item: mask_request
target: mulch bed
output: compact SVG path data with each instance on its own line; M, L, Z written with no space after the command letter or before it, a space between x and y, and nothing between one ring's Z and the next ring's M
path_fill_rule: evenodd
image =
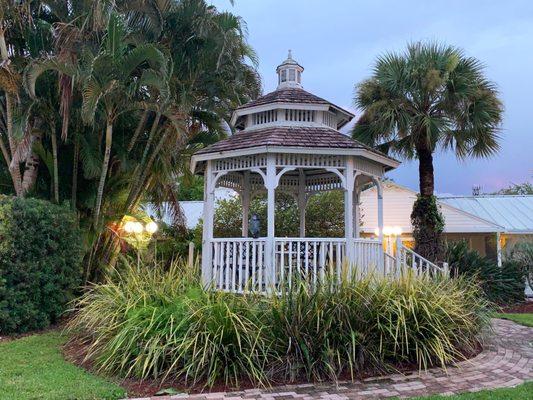
M192 386L183 380L173 379L168 379L164 381L152 379L116 378L113 380L127 391L129 397L149 397L154 395L163 389L171 388L179 392L192 394L206 392L229 392L257 388L257 384L243 379L239 383L239 387L230 386L221 381L215 383L211 388L207 388L204 381ZM62 351L66 360L76 365L81 367L94 374L98 374L94 365L85 359L88 344L80 340L72 339L63 346ZM360 380L371 377L376 377L396 372L405 373L413 372L418 370L418 365L404 363L388 370L368 370L355 376L355 379ZM310 381L302 378L291 382L283 381L271 381L269 385L276 386L290 384L292 385L306 383L319 383L314 381ZM475 350L462 354L466 360L474 357L482 351L482 347L480 343ZM353 379L348 372L339 376L339 381L350 381Z
M503 307L501 312L504 313L533 313L533 301L530 300L523 303L518 304L511 306Z

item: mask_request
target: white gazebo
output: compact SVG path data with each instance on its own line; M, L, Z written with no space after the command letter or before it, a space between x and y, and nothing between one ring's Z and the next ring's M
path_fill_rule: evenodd
M293 59L289 50L288 58L277 67L278 85L276 90L240 107L234 112L231 122L237 132L228 138L196 152L192 160L192 170L205 177L203 224L202 279L205 285L211 285L221 290L236 292L247 290L265 291L290 281L295 273L316 284L327 271L340 275L343 265L364 272L370 269L386 272L394 265L406 264L410 254L411 265L421 267L426 260L420 259L415 263L416 254L404 249L403 257L394 257L383 250L383 209L381 180L385 172L399 166L398 161L339 132L341 128L354 117L352 113L304 90L301 82L304 68ZM322 238L306 237L305 216L306 203L313 194L337 189L344 190L344 208L345 236L336 238ZM231 188L238 192L242 200L243 211L242 238L214 238L213 233L215 191L217 187ZM277 237L275 223L275 198L277 190L289 193L297 199L300 220L299 237ZM362 187L371 182L377 186L379 233L376 239L361 239L359 233L359 194ZM267 226L267 237L252 238L248 232L250 201L256 194L267 193L267 221L260 221Z

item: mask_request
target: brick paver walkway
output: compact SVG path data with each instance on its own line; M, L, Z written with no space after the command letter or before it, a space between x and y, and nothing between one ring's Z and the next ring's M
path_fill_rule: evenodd
M449 394L495 388L515 386L533 378L533 328L525 327L506 320L494 319L493 323L495 334L490 343L483 352L471 360L460 362L446 370L435 368L422 373L398 374L366 379L354 382L340 382L336 384L305 384L276 387L268 390L252 389L235 392L208 393L189 395L185 394L153 397L151 400L185 399L190 400L239 400L243 399L284 400L300 399L304 400L319 399L335 400L340 399L371 399L393 397L411 397L434 394Z

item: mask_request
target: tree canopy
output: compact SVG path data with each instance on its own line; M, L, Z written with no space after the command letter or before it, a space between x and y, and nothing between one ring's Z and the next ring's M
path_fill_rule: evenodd
M38 197L61 203L67 201L76 212L86 237L88 277L113 258L117 250L116 227L125 215L136 215L142 202L151 202L157 207L163 203L172 205L176 224L182 223L178 177L185 175L191 154L197 149L226 135L232 109L258 96L262 90L256 69L257 57L246 39L246 24L241 18L228 12L222 12L202 0L92 1L22 1L0 0L0 192L21 197Z

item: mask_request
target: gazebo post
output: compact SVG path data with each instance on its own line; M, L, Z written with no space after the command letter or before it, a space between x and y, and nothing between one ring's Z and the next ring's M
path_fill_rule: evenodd
M354 234L354 230L353 226L354 222L353 214L354 204L354 167L353 158L347 156L346 161L345 175L344 179L345 183L344 199L345 205L345 233L346 245L345 249L346 260L350 268L354 258L353 254L354 246L353 240Z
M384 238L383 230L384 226L383 203L383 188L382 184L380 180L376 178L374 181L376 185L377 190L378 210L377 209L378 215L378 225L379 233L378 237L380 242L383 243L383 236Z
M354 190L353 195L354 201L353 199L354 213L354 237L356 238L360 238L360 221L361 217L360 212L360 195L361 191L357 184L357 175L354 180Z
M275 189L277 185L275 158L275 154L269 154L267 158L266 177L265 186L267 190L267 237L265 245L265 282L267 290L271 290L275 282L274 280L275 274Z
M306 201L307 203L306 194L306 183L305 174L302 168L299 171L298 202L299 218L299 236L303 239L306 235Z
M204 287L211 285L212 281L212 251L211 244L213 237L214 203L214 191L212 165L212 160L206 161L204 188L204 197L203 214L204 218L203 225L202 252L202 262L201 275L202 283Z
M242 230L242 237L248 237L249 223L250 195L250 171L244 171L243 176L243 186L241 192L242 207L243 211Z

